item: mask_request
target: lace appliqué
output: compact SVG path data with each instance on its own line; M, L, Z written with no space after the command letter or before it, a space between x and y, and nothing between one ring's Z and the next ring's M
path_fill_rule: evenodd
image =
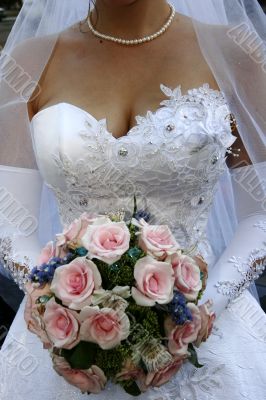
M211 89L206 85L183 94L180 87L173 90L162 85L161 89L169 99L163 101L160 108L154 113L148 112L146 116L136 116L137 125L131 129L126 136L116 139L108 132L105 119L100 121L84 116L84 129L79 131L78 136L81 141L80 158L72 157L71 152L60 151L52 156L55 166L60 173L60 184L46 183L56 193L62 224L67 225L83 212L106 212L110 210L123 209L128 213L133 212L133 196L136 195L139 209L145 209L154 219L149 222L169 225L179 243L186 248L191 248L203 240L209 211L212 203L217 181L226 168L225 159L226 149L235 139L231 133L230 123L227 117L229 112L222 93Z
M28 275L30 271L30 259L26 256L21 260L16 260L12 257L13 249L12 242L11 238L5 237L7 238L0 238L0 262L3 266L11 275L15 282L19 287L22 291L26 292L25 287L26 282L27 284L28 279Z
M218 292L219 293L228 297L230 302L234 300L240 296L251 284L253 282L260 277L264 270L266 266L266 247L263 249L254 249L249 256L247 261L243 261L241 257L234 257L230 258L229 262L231 262L241 275L242 279L239 281L220 281L215 284Z
M259 221L258 223L254 224L254 227L256 227L260 229L264 232L266 233L266 220L262 220L264 221Z
M202 360L204 365L202 368L196 368L186 363L177 374L170 382L163 386L158 388L154 388L151 393L149 391L147 398L151 400L206 400L215 399L215 394L223 389L223 378L225 367L222 363L213 367L208 366L208 359Z

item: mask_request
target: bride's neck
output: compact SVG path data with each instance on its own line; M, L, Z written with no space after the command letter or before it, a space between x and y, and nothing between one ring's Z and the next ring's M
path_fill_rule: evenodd
M170 11L167 0L134 0L122 1L117 0L116 5L113 5L111 0L96 0L96 7L93 11L92 16L92 22L97 30L103 33L130 39L134 39L141 36L148 35L159 29L165 22L169 16Z

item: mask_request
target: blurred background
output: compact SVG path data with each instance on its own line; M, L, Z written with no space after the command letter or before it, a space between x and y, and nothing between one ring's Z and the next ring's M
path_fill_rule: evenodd
M3 46L10 31L17 15L24 2L31 3L34 1L38 2L43 0L0 0L0 46ZM262 6L263 7L265 12L266 12L266 0L259 0L259 2ZM87 0L87 1L89 5L89 0ZM237 0L233 0L231 1L235 1Z
M4 45L9 33L11 30L17 16L24 2L31 3L34 1L38 2L43 0L0 0L0 50ZM17 302L8 306L0 296L0 349L10 325L11 324L16 312L17 306L23 297L23 293L18 291L14 284L11 288L7 280L5 281L3 277L0 276L0 285L3 285L6 289L14 291L14 298ZM266 270L264 274L256 283L256 284L261 304L266 313ZM266 0L261 0L259 1L265 12L266 12Z

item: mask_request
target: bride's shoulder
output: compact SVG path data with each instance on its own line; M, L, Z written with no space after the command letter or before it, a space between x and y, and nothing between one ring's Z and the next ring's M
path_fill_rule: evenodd
M87 46L89 47L91 39L90 32L86 31L86 27L82 21L69 27L63 31L52 34L46 35L40 37L36 37L28 38L24 40L15 46L10 53L11 56L15 58L19 58L27 60L31 60L31 63L34 64L34 58L38 59L47 54L53 54L59 52L61 56L69 54L79 50L82 45L86 42ZM30 54L30 57L27 56Z
M61 32L58 36L55 49L56 51L61 53L61 55L72 55L79 51L83 48L89 49L94 40L94 38L88 28L84 21L80 21Z

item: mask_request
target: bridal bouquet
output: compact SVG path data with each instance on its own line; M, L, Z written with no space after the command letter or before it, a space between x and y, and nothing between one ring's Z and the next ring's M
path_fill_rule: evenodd
M135 209L134 215L128 223L119 215L94 215L84 214L76 220L61 234L57 235L55 241L48 243L41 253L38 266L32 270L27 285L28 296L25 311L25 318L29 330L39 336L45 348L49 350L55 371L84 393L98 393L103 390L108 380L118 383L129 393L136 396L150 387L163 385L180 369L183 363L187 360L200 368L195 348L208 338L211 332L215 315L211 310L211 301L199 306L198 302L206 286L207 276L207 266L199 256L193 258L180 247L167 225L150 225L148 215Z

